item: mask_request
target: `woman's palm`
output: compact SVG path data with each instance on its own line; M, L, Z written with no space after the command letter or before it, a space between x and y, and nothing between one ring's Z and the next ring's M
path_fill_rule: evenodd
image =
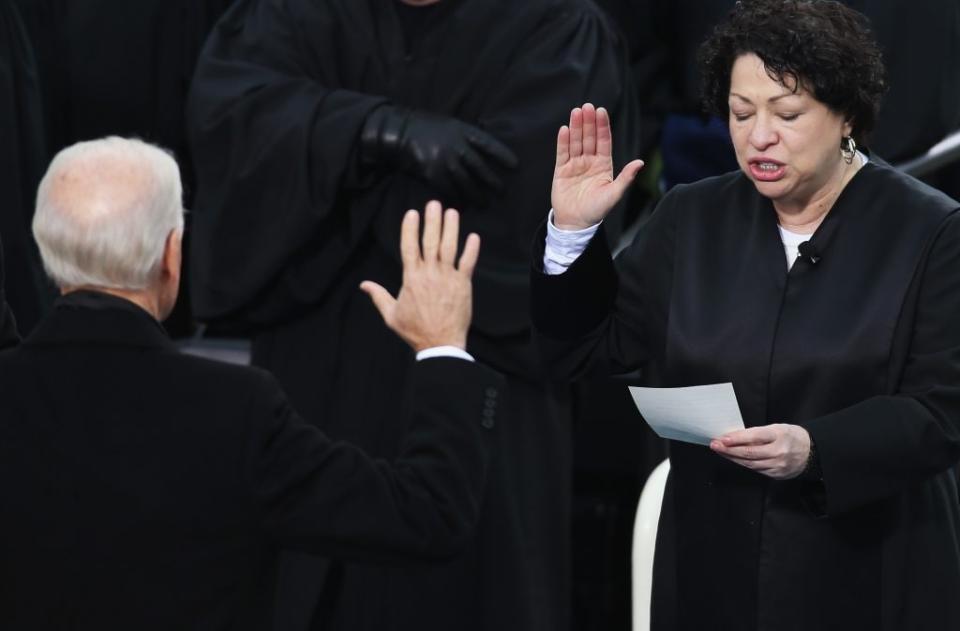
M591 104L586 104L581 108L574 109L570 118L570 125L562 127L558 135L557 158L552 189L552 202L554 210L554 222L559 228L574 229L584 228L600 222L619 201L643 164L641 160L636 160L627 165L618 177L614 179L612 153L612 138L609 117L604 108L596 109Z

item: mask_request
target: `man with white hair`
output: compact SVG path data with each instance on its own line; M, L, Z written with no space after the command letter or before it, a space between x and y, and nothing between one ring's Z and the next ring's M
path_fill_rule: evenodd
M4 280L3 266L4 264L2 244L0 244L0 349L15 345L19 339L16 327L12 313L5 299Z
M162 151L141 141L111 138L74 145L56 156L40 186L33 229L48 273L63 292L51 314L16 348L0 353L0 573L0 628L5 630L110 630L267 629L272 623L277 548L283 547L372 562L451 555L471 534L479 511L501 377L474 363L464 349L471 311L471 277L479 249L478 237L470 235L457 262L458 214L429 203L420 240L419 214L410 210L402 226L405 283L396 299L374 282L362 284L391 328L418 352L419 361L405 399L385 422L406 426L404 450L392 464L374 459L347 443L334 443L296 415L272 377L262 371L179 354L159 324L175 302L179 277L182 224L181 187L176 162Z

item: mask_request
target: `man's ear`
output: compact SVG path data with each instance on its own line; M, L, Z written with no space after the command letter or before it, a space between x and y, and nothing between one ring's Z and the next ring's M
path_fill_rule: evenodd
M182 265L182 230L176 229L170 232L165 243L162 266L162 273L165 278L170 278L174 279L179 283Z
M158 292L158 319L162 321L168 317L175 305L179 291L182 257L182 231L177 229L170 232L165 243L159 279Z

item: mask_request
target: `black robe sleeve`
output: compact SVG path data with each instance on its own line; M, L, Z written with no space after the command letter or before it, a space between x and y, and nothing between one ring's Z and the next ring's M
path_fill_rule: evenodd
M556 377L567 379L578 379L588 375L604 376L641 370L663 353L651 341L664 338L662 331L666 329L665 309L652 308L651 301L669 295L676 235L674 206L675 192L665 197L635 240L614 262L604 232L598 231L584 252L562 275L548 275L542 272L545 232L545 225L536 237L531 281L533 322L539 346Z
M299 305L316 303L332 282L353 247L352 237L370 220L337 213L339 198L352 183L354 150L366 115L387 99L338 87L336 60L317 53L310 43L342 38L331 16L321 11L308 12L310 20L289 13L289 3L282 0L274 2L239 2L219 21L202 53L188 100L188 132L198 177L194 222L192 290L196 315L202 320L239 319L250 325L284 318Z
M915 308L913 325L909 330L909 351L897 391L893 395L872 397L844 409L802 423L816 444L824 481L827 514L842 513L903 492L922 481L947 470L960 460L960 328L957 324L960 313L960 215L953 213L944 223L915 282L915 306L909 305L902 317L910 318L910 309Z
M502 377L482 366L459 359L437 358L418 362L412 374L409 405L410 425L397 460L392 463L374 459L353 445L332 441L296 415L275 383L254 393L250 417L250 438L247 473L252 496L264 531L285 547L305 549L330 556L370 560L439 557L451 554L471 536L478 517L486 479L489 444L496 421L479 413L502 386ZM406 422L399 413L395 422Z

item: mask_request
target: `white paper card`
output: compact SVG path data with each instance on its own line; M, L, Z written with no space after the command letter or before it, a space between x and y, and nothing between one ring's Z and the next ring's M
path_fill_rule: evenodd
M638 409L648 423L658 435L664 438L708 446L712 439L735 430L745 428L732 383L723 383L698 386L671 388L628 387Z

